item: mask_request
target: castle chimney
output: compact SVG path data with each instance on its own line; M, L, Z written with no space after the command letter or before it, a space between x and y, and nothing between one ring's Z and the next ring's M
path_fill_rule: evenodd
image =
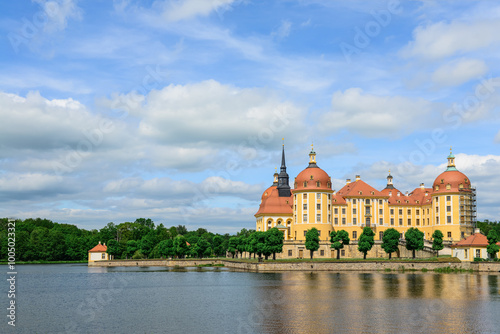
M359 181L360 179L360 175L356 175L356 181Z
M346 179L346 185L347 185L351 183L351 179Z
M423 191L425 188L424 183L421 183L420 186L420 187Z

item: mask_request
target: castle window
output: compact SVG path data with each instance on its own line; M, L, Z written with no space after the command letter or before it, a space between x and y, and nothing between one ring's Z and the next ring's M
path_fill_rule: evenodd
M390 214L393 215L394 215L394 209L390 209Z
M346 213L346 209L344 208L342 208L342 214L345 215Z
M411 226L412 222L411 223L411 218L408 218L408 226Z
M420 211L418 208L416 211L416 215L420 215Z
M451 201L451 196L447 195L449 196L446 196L446 201Z
M366 226L369 226L371 222L371 221L370 217L366 217L365 222L366 222Z
M437 191L439 190L439 186L437 184L435 187L436 192Z
M318 203L317 206L317 210L321 210L321 204Z
M328 214L328 223L331 223L331 214Z
M379 214L382 215L383 213L383 209L379 209Z
M444 179L441 179L441 184L444 184Z
M292 257L292 250L290 250L292 249L288 250L288 256L291 257Z
M328 200L331 200L331 194L328 194Z
M334 208L334 214L338 214L338 208Z
M307 182L305 181L304 180L303 187L307 187Z
M328 211L332 210L331 209L331 204L328 204Z
M374 195L374 191L371 191L371 194Z
M420 225L420 219L417 218L416 221L416 225Z
M451 185L449 184L447 184L446 187L447 190L450 190L451 189Z
M289 204L289 200L287 200L286 203Z
M401 209L399 209L399 215L402 215L403 214L403 210Z
M321 222L321 214L317 214L317 220L315 221L320 222Z
M346 225L346 218L342 218L342 225Z
M459 185L459 189L463 189L463 185L461 182Z
M451 212L451 206L447 206L447 212Z
M338 218L336 217L335 216L334 221L335 225L338 225Z
M402 218L399 218L399 225L402 226L403 225L403 221Z
M439 211L439 207L437 205L436 207L436 213L440 212Z
M365 199L365 204L370 204L370 199Z
M357 224L357 218L353 218L352 221L354 226L355 225Z
M356 213L356 208L353 208L352 212L354 216Z
M310 180L313 180L313 175L311 175L310 178Z
M383 205L383 200L379 200L379 205Z
M328 182L327 185L328 188L331 188L331 182Z
M436 224L439 224L439 217L436 217Z
M391 226L394 226L394 218L390 218L390 222Z
M448 224L452 223L452 217L451 216L447 216L447 222Z
M304 236L306 236L307 230L304 230Z
M357 231L353 231L352 233L352 237L355 241L357 238Z
M408 215L411 215L411 209L408 209L407 212Z
M304 193L303 195L303 199L307 199L307 193Z
M303 204L303 210L307 210L307 204Z
M356 199L353 199L352 202L354 204L356 204Z
M317 181L316 184L317 187L320 187L320 181Z
M316 196L317 199L321 199L321 194L319 193L317 193Z
M306 223L307 223L307 214L303 214L303 222Z
M379 218L379 225L383 225L383 218Z
M359 191L359 194L362 195L362 191Z

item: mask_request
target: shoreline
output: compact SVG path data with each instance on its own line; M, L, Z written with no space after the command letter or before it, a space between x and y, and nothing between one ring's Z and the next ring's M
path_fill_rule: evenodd
M88 263L88 267L185 267L212 266L223 266L227 268L255 272L288 271L425 271L461 271L484 272L496 273L500 272L500 262L456 262L448 261L444 262L414 261L374 261L344 261L340 260L334 261L274 262L248 262L235 260L221 259L178 259L176 260L121 260L97 261Z

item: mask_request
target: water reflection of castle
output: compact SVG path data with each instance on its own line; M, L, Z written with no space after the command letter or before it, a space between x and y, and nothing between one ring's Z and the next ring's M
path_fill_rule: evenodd
M462 274L458 275L426 273L369 273L285 272L272 274L267 278L280 281L259 290L260 300L254 314L248 317L257 321L263 328L259 332L342 333L389 333L410 332L433 333L462 333L477 332L479 328L488 329L498 328L500 324L493 305L500 301L498 276L481 274L477 275Z
M392 174L387 175L387 186L380 191L365 183L358 174L353 182L348 178L345 185L339 191L333 190L330 176L316 164L316 154L313 149L309 154L310 160L308 166L295 177L293 190L289 184L289 176L286 171L285 152L283 146L280 173L274 173L274 184L263 192L259 209L256 215L256 231L265 231L275 226L284 232L286 241L304 241L306 231L314 227L318 229L321 240L327 241L332 230L347 230L352 240L356 240L361 234L363 227L368 226L374 230L376 240L381 240L384 231L389 228L394 228L403 234L409 227L416 227L425 233L425 238L429 240L435 229L442 230L446 241L458 241L472 234L476 216L475 191L468 177L455 168L455 156L450 152L447 169L436 178L431 188L426 188L423 183L411 192L404 194L394 186ZM288 250L284 256L298 257L299 248ZM324 254L327 258L331 254Z

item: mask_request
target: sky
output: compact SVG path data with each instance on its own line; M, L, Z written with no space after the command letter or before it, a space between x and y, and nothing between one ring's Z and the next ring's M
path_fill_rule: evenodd
M195 0L132 1L21 0L0 2L0 216L23 219L41 217L87 229L100 229L110 222L117 224L143 217L168 226L184 225L189 229L205 228L215 233L233 233L244 228L255 229L255 217L263 191L272 184L275 168L280 166L283 143L290 181L309 164L308 154L314 144L318 165L331 176L335 191L356 175L379 190L384 189L389 169L399 190L410 192L422 183L429 187L446 166L451 146L456 157L457 168L468 176L477 189L478 219L500 220L500 33L500 4L490 1L445 1Z

